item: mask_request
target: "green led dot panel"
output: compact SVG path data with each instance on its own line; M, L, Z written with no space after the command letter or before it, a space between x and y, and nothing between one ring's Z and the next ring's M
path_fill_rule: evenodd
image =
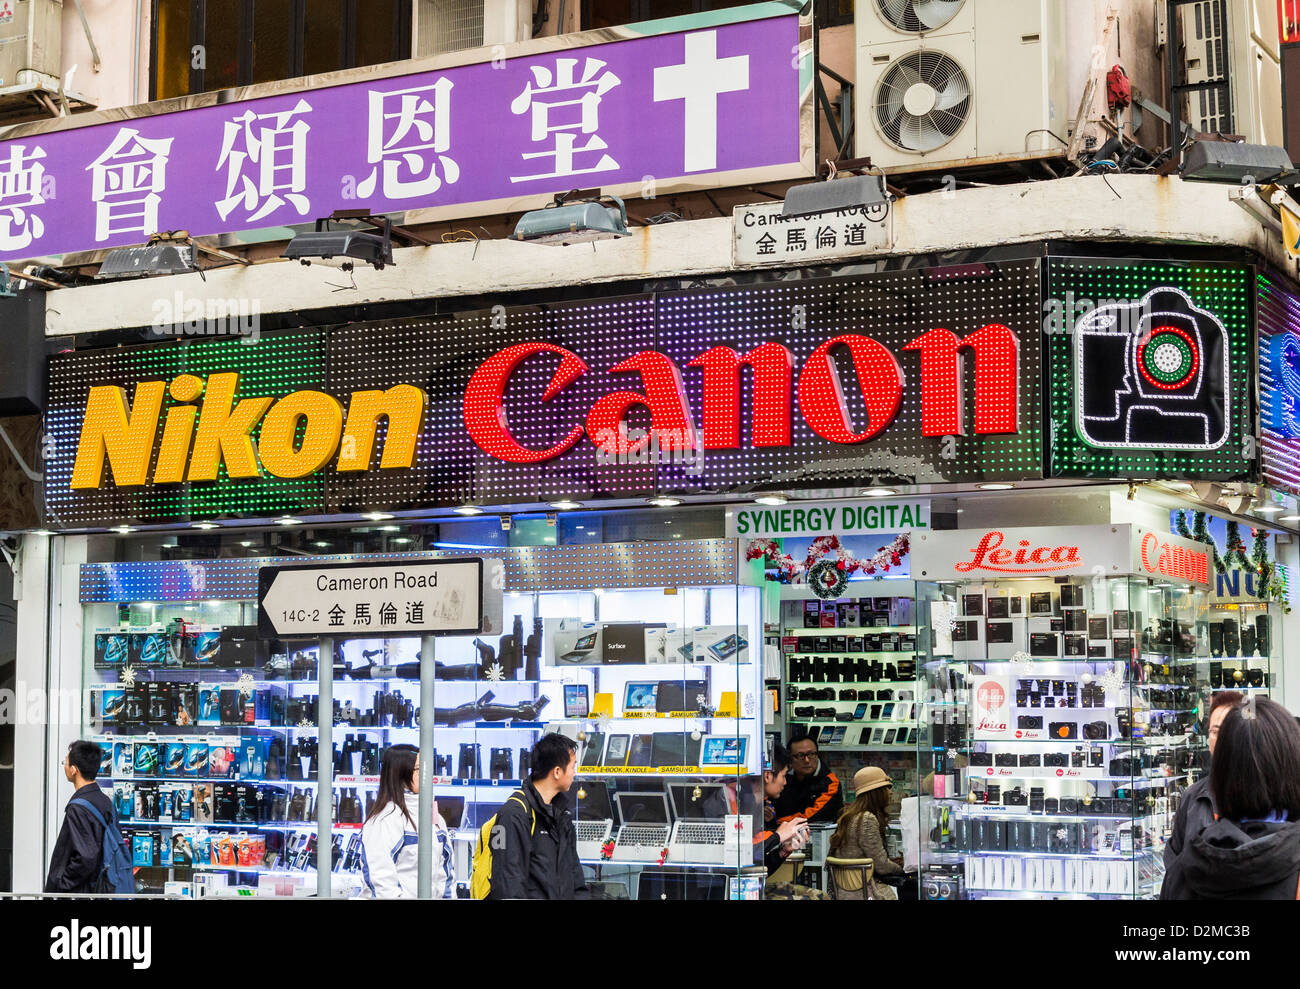
M151 484L135 487L118 487L106 462L100 488L72 490L70 483L90 387L116 384L125 390L128 408L141 381L169 381L185 372L203 378L215 372L238 372L239 379L234 402L250 397L281 397L301 389L325 388L325 337L319 330L286 334L263 334L251 343L243 339L187 340L60 355L50 359L46 457L46 510L48 522L57 525L110 525L212 518L251 518L324 511L322 477L232 479L226 476L223 459L215 483ZM171 397L164 397L148 473L152 479ZM260 425L250 433L256 448Z
M1054 258L1047 261L1047 294L1044 312L1049 477L1242 479L1251 475L1254 449L1250 395L1254 273L1249 266L1165 261Z

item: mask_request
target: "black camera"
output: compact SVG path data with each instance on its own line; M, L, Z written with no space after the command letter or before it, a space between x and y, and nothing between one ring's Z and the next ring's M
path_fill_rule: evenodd
M1069 764L1069 758L1067 753L1057 752L1048 752L1043 755L1043 764L1047 767L1067 767Z
M1073 739L1077 738L1078 725L1073 722L1053 722L1049 724L1049 733L1052 738L1067 739Z
M1019 715L1017 723L1017 729L1042 729L1043 725L1043 716L1033 716Z
M1040 767L1042 764L1042 756L1039 754L1020 754L1018 765L1021 767Z
M809 705L804 707L797 707L793 708L793 715L797 718L810 718L814 717L815 709Z
M994 765L1000 767L1015 767L1017 764L1017 758L1015 753L996 753L994 757Z
M1062 797L1060 800L1060 813L1064 815L1077 815L1079 812L1079 802L1077 798L1067 797Z
M1103 721L1097 721L1083 725L1083 734L1085 739L1094 740L1106 739L1109 735L1109 727L1107 722Z
M968 758L968 765L972 767L989 767L993 765L993 758L991 753L987 752L971 752Z
M1101 305L1082 318L1075 332L1077 360L1075 385L1079 399L1078 429L1087 445L1107 449L1171 448L1212 450L1227 442L1230 385L1226 379L1228 340L1223 324L1178 288L1160 288L1139 301Z
M1002 802L1004 806L1026 806L1028 802L1028 797L1021 788L1018 786L1004 792L1002 796Z
M854 701L858 699L858 694L855 688L844 688L839 691L838 696L838 700L843 701Z

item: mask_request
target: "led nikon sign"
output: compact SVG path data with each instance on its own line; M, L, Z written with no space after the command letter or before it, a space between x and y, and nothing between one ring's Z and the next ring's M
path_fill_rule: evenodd
M255 345L219 340L60 355L50 362L52 456L47 465L47 508L52 523L68 525L292 513L323 514L475 504L529 504L567 497L585 501L685 492L815 487L889 480L898 483L1032 477L1041 473L1038 262L1030 261L645 296L346 326L326 332L267 334Z

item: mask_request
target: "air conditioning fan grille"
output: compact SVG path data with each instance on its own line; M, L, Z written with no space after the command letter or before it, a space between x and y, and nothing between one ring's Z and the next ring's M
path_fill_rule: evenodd
M886 69L877 87L874 102L877 123L884 137L902 151L931 152L947 143L959 132L969 116L971 105L971 90L967 74L955 60L938 51L914 51L899 58Z
M897 30L909 33L922 33L936 30L951 21L963 6L965 0L875 0L879 16Z

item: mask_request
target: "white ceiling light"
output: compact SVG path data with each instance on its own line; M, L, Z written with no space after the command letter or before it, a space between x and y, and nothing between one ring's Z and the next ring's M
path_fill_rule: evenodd
M890 488L878 486L866 489L862 491L862 496L874 498L882 498L894 496L898 494L898 490Z
M569 511L578 509L583 506L579 503L571 500L564 499L549 503L550 507L560 511Z
M476 506L466 504L458 507L453 510L456 514L464 516L473 516L482 514L482 509Z
M659 507L675 507L681 504L680 500L665 496L661 496L650 499L650 504Z
M785 505L788 500L783 494L771 494L769 495L763 495L755 498L755 503L766 506L778 506Z

